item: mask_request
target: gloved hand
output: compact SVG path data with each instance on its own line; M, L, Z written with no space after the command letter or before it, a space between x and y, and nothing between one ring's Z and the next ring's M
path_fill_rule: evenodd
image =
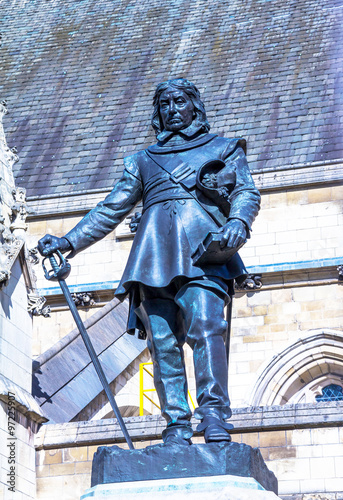
M230 248L235 248L239 247L246 242L248 233L246 225L239 219L231 219L224 225L221 231L223 234L220 244L222 248L226 246Z
M43 257L50 255L58 250L59 250L63 253L68 251L72 249L70 244L68 240L63 237L61 238L48 234L41 238L38 242L37 246L40 253Z

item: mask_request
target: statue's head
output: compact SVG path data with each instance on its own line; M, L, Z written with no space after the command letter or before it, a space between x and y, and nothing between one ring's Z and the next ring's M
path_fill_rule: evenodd
M187 127L193 122L198 127L202 127L204 131L210 131L210 126L206 117L205 107L200 98L200 93L194 84L183 78L179 78L166 81L158 85L153 100L154 109L151 122L157 136L164 129L177 131ZM179 117L176 109L175 119L170 115L174 112L169 109L175 104L177 109L179 102Z

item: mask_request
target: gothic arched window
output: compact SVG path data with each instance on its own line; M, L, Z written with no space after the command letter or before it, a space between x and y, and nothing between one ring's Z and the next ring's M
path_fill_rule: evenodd
M343 401L343 391L342 387L336 384L330 384L322 389L322 394L320 395L315 396L316 401L318 402L339 401Z

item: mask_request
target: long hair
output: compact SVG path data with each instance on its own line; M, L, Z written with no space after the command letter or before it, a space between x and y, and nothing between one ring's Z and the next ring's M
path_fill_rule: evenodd
M183 91L192 101L196 115L193 121L197 125L202 126L204 130L208 132L211 129L207 119L204 105L200 98L200 93L194 84L183 78L177 78L160 83L157 87L154 95L153 102L154 109L151 121L152 127L154 128L156 136L164 130L164 129L159 110L159 100L161 95L166 89L171 88Z

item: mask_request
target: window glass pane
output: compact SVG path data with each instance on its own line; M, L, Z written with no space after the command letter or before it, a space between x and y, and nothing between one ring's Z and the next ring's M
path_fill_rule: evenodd
M343 390L341 386L335 384L331 384L325 387L324 387L322 391L322 395L317 395L316 397L316 401L320 402L329 401L342 401L343 399Z

